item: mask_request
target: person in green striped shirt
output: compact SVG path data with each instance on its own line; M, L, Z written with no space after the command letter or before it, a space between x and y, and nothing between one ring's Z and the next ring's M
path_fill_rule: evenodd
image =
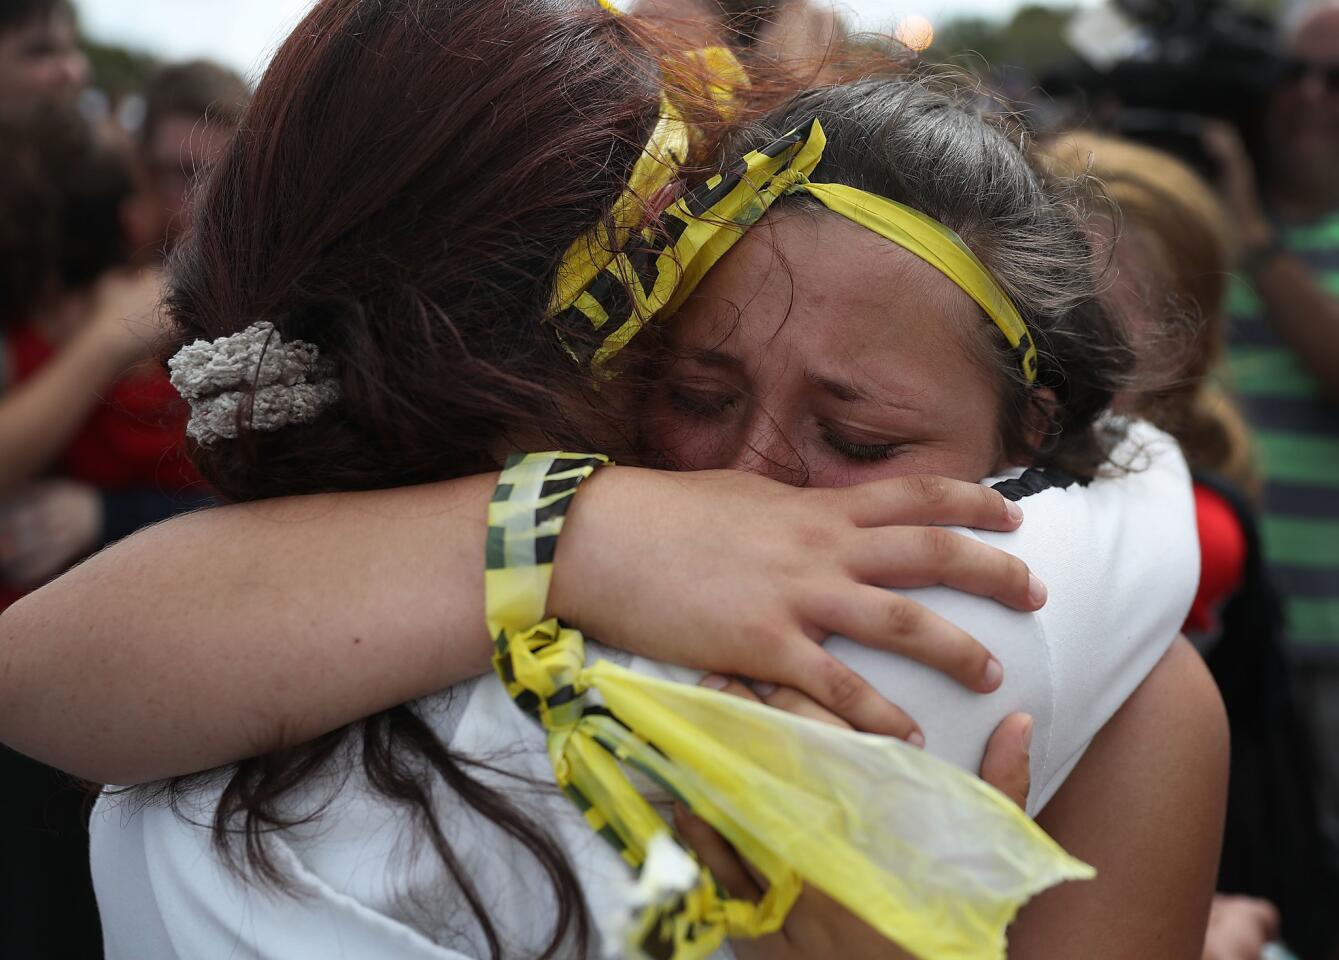
M1224 130L1213 130L1208 145L1220 163L1226 199L1241 241L1243 276L1235 283L1229 303L1231 322L1229 358L1231 385L1253 429L1263 477L1262 522L1265 553L1286 604L1289 633L1299 654L1327 656L1339 664L1339 3L1329 2L1304 10L1287 35L1289 70L1270 104L1268 120L1268 173L1262 201L1251 166L1238 140Z

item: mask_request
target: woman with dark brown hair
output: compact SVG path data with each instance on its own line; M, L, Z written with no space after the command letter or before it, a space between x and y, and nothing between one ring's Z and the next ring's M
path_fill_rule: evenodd
M201 462L232 498L416 483L493 467L509 447L628 448L617 383L596 385L566 355L594 339L579 323L535 337L561 253L620 195L658 113L659 80L611 17L512 5L396 8L333 2L321 5L279 55L240 140L218 169L179 267L173 311L190 334L234 344L248 330L305 365L298 379L251 383L252 400L227 408L234 384L208 396ZM904 733L912 728L809 642L837 629L876 642L907 605L858 586L939 579L883 566L902 547L882 530L909 489L952 504L970 502L999 528L1016 525L996 495L940 482L903 479L845 491L798 491L757 478L715 474L673 477L618 467L584 486L561 549L549 608L601 637L636 635L639 652L805 687L862 728ZM318 911L254 929L245 941L258 954L302 939L309 952L331 937L385 948L390 928L401 953L453 946L482 951L575 952L585 920L563 852L513 804L497 774L439 741L453 715L399 706L364 723L361 751L341 731L303 749L243 763L221 790L178 789L181 810L212 820L225 840L238 810L254 864L276 843L272 866L311 896L361 901L334 921ZM286 502L195 518L173 570L172 531L141 540L168 617L211 631L222 615L241 644L292 632L294 642L266 652L261 677L278 716L322 686L354 694L302 720L299 739L359 712L406 700L479 671L483 505L494 478L448 485ZM337 787L360 759L376 803L341 807L359 847L385 829L423 825L436 854L355 892L329 889L320 784ZM1044 597L1018 562L1001 578L996 555L935 534L927 542L950 553L943 578L1034 610ZM197 583L182 597L168 581L190 570L247 568L265 601L248 611ZM999 683L999 666L952 634L921 652L984 691ZM160 906L194 910L191 876L156 875L146 859L140 889L159 890ZM1138 694L1089 754L1105 763L1145 717ZM380 646L390 631L408 654L393 698L362 675L396 657ZM476 848L437 819L435 774L453 789L447 811L485 829ZM31 634L51 610L33 602L6 620L7 639ZM303 408L280 411L263 392L276 386L308 388ZM94 565L66 584L95 595L109 567ZM497 886L512 843L530 855L509 885ZM526 897L535 856L549 877L552 896ZM123 926L125 950L143 955L153 928ZM198 864L216 872L207 831L194 831ZM411 105L406 114L378 109L391 88ZM302 691L275 692L274 679L302 672ZM222 933L233 937L236 903L221 903ZM164 825L171 812L143 810L132 823ZM474 67L491 48L508 52L488 73ZM60 736L32 725L26 742L56 744ZM201 921L189 931L207 953L212 929ZM1035 920L1032 949L1044 956L1046 922ZM428 519L450 512L456 543ZM170 733L142 753L162 764ZM219 760L236 756L237 735L220 730L225 745ZM1093 809L1094 799L1079 789L1067 809ZM15 643L12 663L21 674L30 655ZM350 539L369 564L349 567ZM293 518L320 516L294 538ZM334 91L349 99L328 122ZM1053 911L1088 915L1063 898ZM215 698L227 680L198 688ZM658 565L639 565L651 543ZM399 881L430 899L416 904ZM420 597L441 591L431 610Z
M616 391L596 386L549 335L536 336L556 259L622 190L658 112L661 72L632 27L603 13L508 2L460 7L409 3L392 12L373 4L330 2L319 6L276 59L239 139L220 163L200 207L196 229L175 263L172 308L186 339L228 336L254 319L274 318L286 341L318 343L324 361L341 367L341 415L293 423L275 433L250 429L227 444L201 445L198 462L230 499L411 484L491 468L498 448L523 443L627 449L615 432L626 422L606 409ZM472 758L446 747L414 708L401 706L375 716L362 730L362 758L383 804L424 824L447 888L460 893L468 941L493 954L526 942L527 951L552 953L587 941L586 917L571 868L554 840ZM317 771L344 759L352 741L343 729L312 745L241 764L211 814L223 845L237 823L247 835L248 864L302 886L265 835L307 817L288 805ZM434 782L521 844L548 878L555 909L535 912L528 934L498 918L477 888L457 831L438 828ZM762 674L808 688L863 728L906 734L906 719L846 671L825 667L822 650L779 617L710 665L736 672L782 627L794 661ZM1034 605L1022 566L969 546L949 549L968 560L944 578L981 587L1023 606ZM951 666L978 690L995 685L982 655L955 631L925 648L925 658ZM813 521L772 494L752 509L784 532L789 509L803 528L827 527L855 502L826 497ZM951 491L943 520L988 518L999 526L1014 525L1002 500ZM109 951L153 955L142 928L126 929L109 909ZM810 632L857 631L848 604L831 604L841 616L815 612ZM884 635L890 596L869 597L871 639ZM186 815L213 792L180 782L176 795ZM749 498L747 488L718 480L700 499ZM259 945L279 953L301 928L298 922ZM507 53L487 74L476 71L479 54L498 47ZM391 89L415 107L388 112L380 102ZM872 496L911 495L916 487L887 485ZM659 642L679 642L681 614ZM332 124L329 99L336 90L344 100ZM594 441L588 432L603 421L609 430ZM563 330L570 344L589 334Z
M544 324L553 274L564 250L620 195L657 118L662 76L637 24L591 10L548 11L517 0L471 9L403 3L388 10L343 0L323 3L277 56L246 125L201 197L201 224L178 258L173 308L185 341L230 335L270 316L286 338L310 341L346 375L339 412L275 432L243 431L234 443L200 449L198 459L226 498L249 504L200 514L141 538L155 578L199 564L284 584L277 607L202 594L162 617L216 625L224 611L256 620L227 626L238 659L178 688L193 715L269 708L250 698L275 671L269 639L290 596L308 596L330 623L285 622L290 665L325 663L330 690L365 700L273 730L216 730L189 747L165 731L127 673L67 702L74 716L37 691L6 690L6 736L100 782L141 781L307 740L350 706L363 715L421 696L487 668L473 647L482 621L478 566L490 476L439 482L497 466L499 453L520 443L600 447L617 456L634 446L629 394L579 368ZM667 655L707 631L714 639L690 652L693 665L789 684L876 729L906 735L913 725L812 641L842 627L861 640L917 656L979 691L999 684L988 650L915 603L861 588L867 581L895 587L942 581L1025 610L1040 606L1045 592L1018 560L925 523L1016 529L1022 512L977 486L920 479L839 491L805 491L734 473L685 477L619 467L588 484L564 545L583 577L555 582L552 602L568 618L605 637L637 633L638 653ZM35 677L65 660L53 645L29 647L31 602L5 619L15 676ZM301 536L301 554L353 553L339 573L296 559L291 519L323 517ZM506 73L472 74L481 51L498 45L499 21L515 32ZM135 748L63 733L109 726L136 728ZM163 654L162 637L142 636L120 650L144 667ZM840 553L814 559L804 544L835 534L853 539ZM389 689L372 692L362 680L373 660L398 672ZM393 620L406 628L391 650L361 643ZM624 561L655 542L664 563L654 574ZM397 113L378 108L390 88L412 105ZM636 592L648 606L634 613L608 601ZM161 605L185 595L164 580L152 588ZM358 585L383 578L400 586L359 596ZM593 335L576 327L561 331L569 344ZM342 639L333 658L327 629L335 622ZM123 711L137 702L148 710L132 720ZM705 559L699 544L724 534ZM332 90L343 122L330 123ZM452 110L428 109L451 96ZM198 584L198 568L179 585Z

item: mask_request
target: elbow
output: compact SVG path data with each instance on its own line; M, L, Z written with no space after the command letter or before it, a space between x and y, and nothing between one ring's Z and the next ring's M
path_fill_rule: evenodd
M59 665L70 660L60 652L58 640L44 633L43 598L33 593L0 613L0 742L19 753L84 780L100 783L122 782L119 775L136 771L117 768L99 747L96 737L70 726L79 715L69 700L70 693L62 683Z
M0 742L21 751L25 729L32 719L33 672L29 644L31 636L26 628L26 619L24 615L24 604L22 600L0 613Z

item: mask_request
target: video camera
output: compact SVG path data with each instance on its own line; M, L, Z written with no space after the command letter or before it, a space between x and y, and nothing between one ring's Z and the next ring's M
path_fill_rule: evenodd
M1172 152L1211 177L1216 172L1201 143L1205 119L1225 120L1238 128L1249 148L1259 143L1263 113L1269 95L1286 73L1286 63L1279 51L1274 24L1266 18L1234 8L1227 0L1114 0L1109 7L1076 17L1068 38L1080 57L1042 80L1043 90L1057 98L1078 93L1087 99L1090 110L1111 110L1103 119L1114 132Z

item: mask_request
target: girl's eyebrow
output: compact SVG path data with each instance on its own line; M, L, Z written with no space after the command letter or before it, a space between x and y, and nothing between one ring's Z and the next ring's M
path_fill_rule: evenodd
M838 400L846 403L869 402L882 406L904 410L915 411L920 409L916 404L898 399L894 396L885 395L877 398L853 382L836 379L807 370L804 377L808 383Z
M734 355L711 349L694 347L681 348L680 356L708 367L723 368L735 372L743 373L745 366L743 360Z
M843 402L856 402L870 399L867 393L850 382L838 381L810 371L806 371L805 378L807 382Z

